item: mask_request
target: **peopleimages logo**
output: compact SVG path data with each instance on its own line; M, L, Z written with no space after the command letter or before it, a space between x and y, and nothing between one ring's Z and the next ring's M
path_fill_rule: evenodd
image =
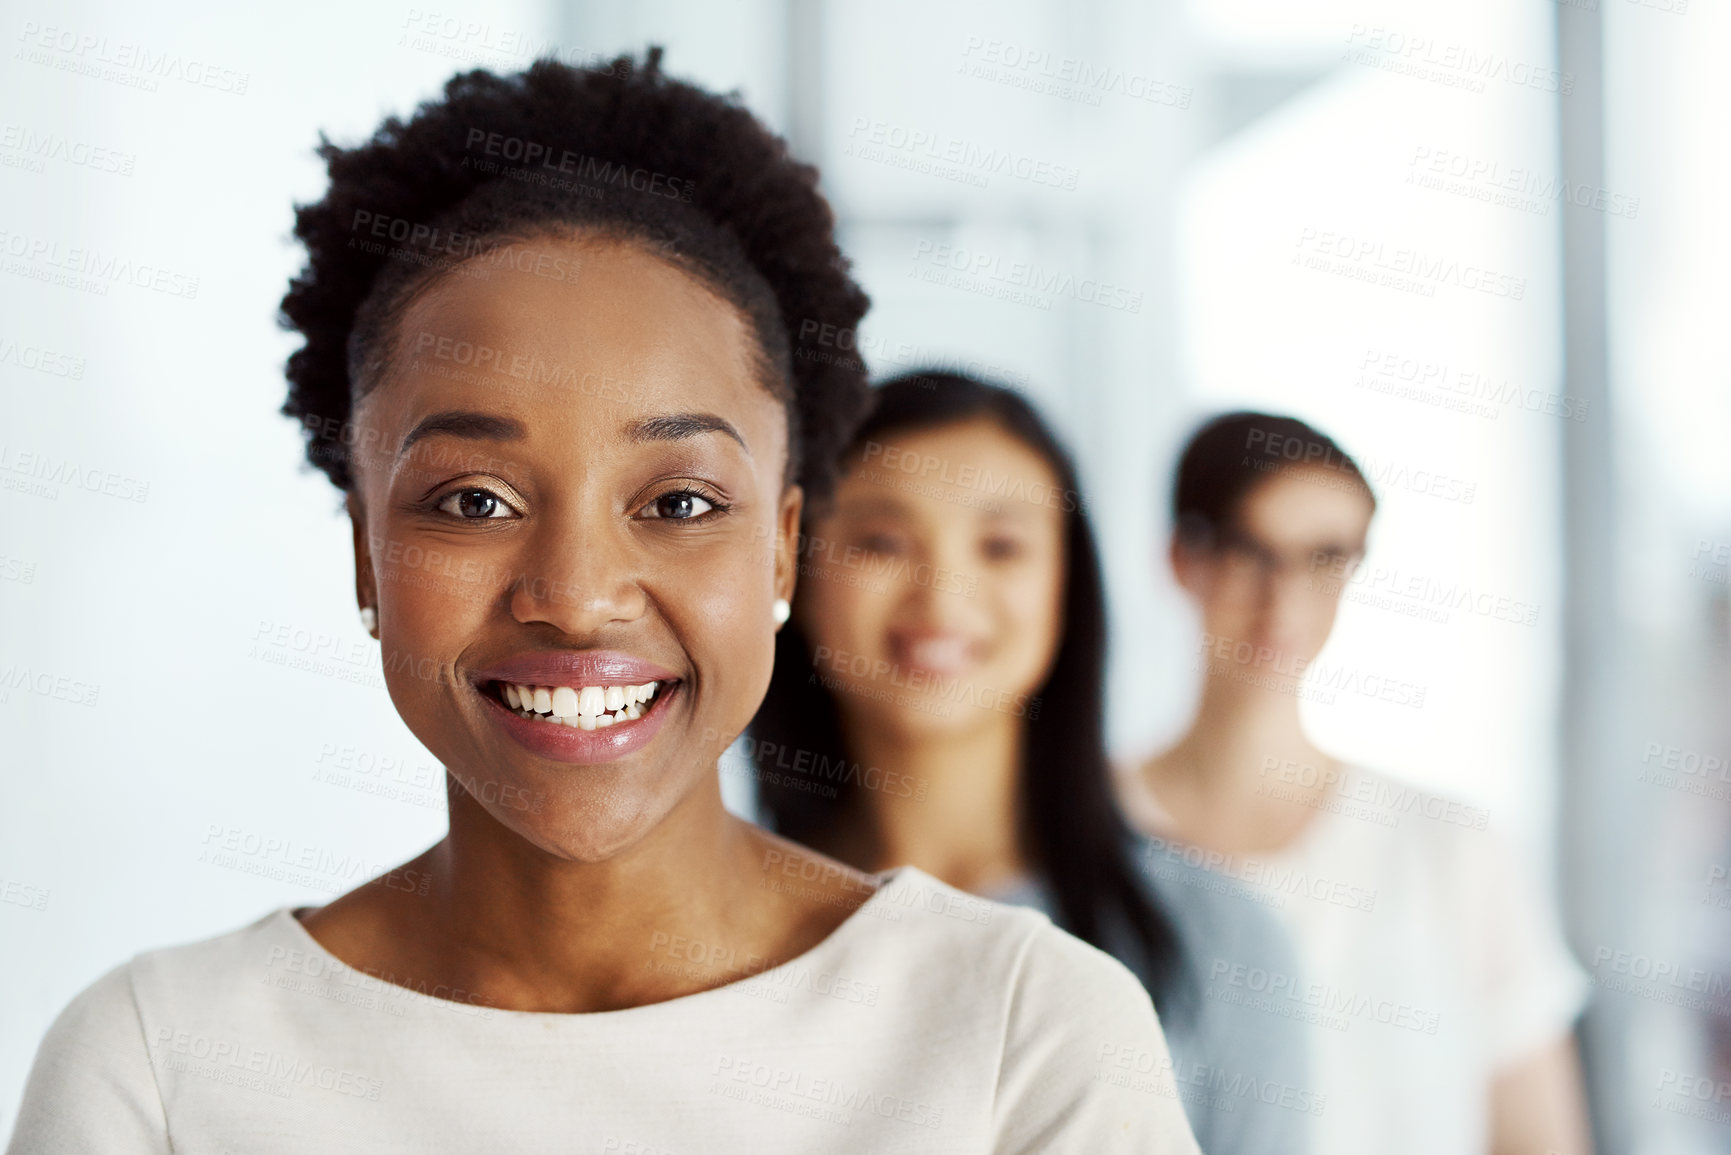
M1578 397L1519 386L1507 378L1471 368L1457 368L1445 362L1372 348L1367 349L1361 360L1359 377L1352 384L1377 392L1420 400L1461 412L1494 419L1500 411L1520 411L1580 422L1587 419L1591 402Z
M0 366L11 365L24 369L73 380L83 379L86 363L84 358L61 352L33 344L22 344L14 339L0 336Z
M108 80L153 92L159 90L158 80L170 80L234 95L246 95L251 75L173 52L75 29L25 21L18 37L24 48L14 58Z
M917 477L923 481L934 482L980 492L997 500L1027 502L1070 513L1085 507L1080 495L1073 491L1011 474L996 474L973 463L955 463L946 458L868 439L861 457L862 463L879 466L886 470Z
M853 120L844 154L923 172L926 164L939 166L933 175L951 174L979 187L987 187L991 176L1002 176L1065 191L1075 191L1079 180L1079 169L1007 148L992 146L938 132L862 116ZM897 157L913 163L897 163Z
M1500 162L1421 145L1416 148L1405 183L1439 191L1451 192L1496 205L1547 216L1550 204L1559 202L1633 220L1639 211L1640 199L1564 178L1544 175L1531 168L1504 165Z
M136 162L136 154L69 137L55 131L41 131L16 123L6 123L0 130L0 152L17 154L34 171L43 171L47 160L59 161L69 165L124 176L131 176Z
M922 799L926 796L928 782L923 778L913 778L899 771L890 771L849 760L844 753L827 754L757 739L747 734L739 737L734 746L743 760L756 770L779 770L828 785L846 785L859 789L879 791L899 797ZM706 728L705 739L710 742L718 741L719 732Z
M840 1115L834 1121L847 1123L853 1114L874 1115L934 1130L942 1125L943 1108L898 1095L875 1092L834 1078L816 1077L805 1071L773 1066L744 1055L716 1055L711 1075L717 1081L712 1092L805 1115L801 1107L818 1106L831 1109Z
M526 168L538 168L599 186L610 186L643 194L688 202L694 199L696 183L643 168L625 165L545 143L473 127L466 132L465 151ZM471 162L465 156L465 166Z
M1050 309L1055 298L1067 297L1084 304L1096 305L1129 313L1140 313L1145 294L1095 278L1081 277L1029 261L1007 261L995 254L921 239L915 245L911 275L928 282L946 285L1043 309Z
M1386 826L1397 826L1404 815L1415 814L1440 823L1478 830L1488 829L1489 810L1437 796L1354 768L1321 767L1265 755L1260 774L1274 782L1259 783L1256 793L1266 795L1277 794L1281 787L1294 787L1287 794L1289 800L1341 813L1341 804L1360 804L1345 813L1350 817L1365 818ZM1319 785L1329 793L1318 795L1310 792Z
M1339 1020L1362 1020L1426 1035L1438 1035L1442 1022L1442 1014L1403 1001L1354 989L1337 987L1327 983L1216 957L1212 962L1208 978L1215 987L1236 988L1274 1001L1285 1000Z
M164 1025L156 1030L152 1046L166 1063L177 1060L169 1069L212 1079L226 1069L239 1074L258 1076L285 1098L292 1094L294 1088L314 1088L372 1101L380 1099L383 1083L379 1079L348 1069L309 1062L285 1053L250 1046L235 1040L216 1038Z
M815 675L826 688L853 690L843 677L867 683L864 692L877 700L912 706L926 704L923 699L933 699L937 704L962 705L996 711L1036 720L1041 706L1041 698L977 683L959 676L947 676L917 667L904 669L898 662L819 645L812 653L813 670L829 669L834 676ZM897 695L885 686L908 691L908 695ZM940 716L950 716L946 708Z
M1304 226L1299 235L1291 264L1433 297L1437 286L1450 286L1515 301L1523 300L1527 279L1454 258L1429 254L1413 248L1386 245L1382 240Z
M967 76L1098 107L1104 93L1182 110L1189 109L1194 92L1190 87L1161 79L1153 73L1133 70L1000 40L968 36L962 55L964 62L958 71Z
M1708 1001L1683 1002L1677 1005L1711 1007L1715 1014L1723 1014L1722 1003L1711 1002L1731 997L1731 975L1663 958L1602 945L1595 948L1591 962L1594 982L1615 990L1626 990L1630 993L1645 993L1631 988L1631 984L1618 982L1617 975L1649 984L1646 994L1660 987L1693 995L1704 995Z
M1266 677L1269 688L1277 688L1282 680L1304 679L1312 691L1336 691L1355 694L1400 706L1422 709L1427 693L1425 686L1354 667L1348 664L1304 657L1281 649L1204 632L1200 636L1198 653L1209 665L1211 673L1233 674L1235 666L1242 674ZM1333 702L1330 696L1321 700Z
M1258 858L1230 854L1151 836L1143 852L1151 867L1158 869L1163 861L1195 868L1200 867L1216 875L1259 889L1280 900L1277 905L1284 906L1285 897L1301 897L1368 913L1374 911L1378 891L1313 873L1305 869Z
M140 503L147 501L150 483L108 470L85 466L63 458L58 459L45 452L21 450L0 442L0 487L55 499L58 495L58 486L63 485L124 500ZM23 479L34 479L34 484Z
M1347 38L1344 59L1476 92L1483 92L1489 80L1566 96L1574 92L1575 74L1540 64L1519 60L1491 50L1444 41L1381 26L1354 24Z
M92 246L63 246L58 239L0 230L0 254L8 259L3 269L9 273L105 295L110 284L124 284L188 300L196 299L199 289L199 277L161 265L140 261Z

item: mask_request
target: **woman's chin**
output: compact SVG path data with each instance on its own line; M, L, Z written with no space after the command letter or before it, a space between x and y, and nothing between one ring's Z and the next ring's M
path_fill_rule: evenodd
M939 737L955 737L976 731L991 721L995 711L970 703L962 703L936 696L907 695L908 700L882 715L876 722L887 732L910 739L927 739Z
M612 859L636 846L660 824L670 807L654 799L622 800L615 795L604 798L581 798L550 796L528 811L486 803L481 804L496 823L551 857L571 862L594 863Z
M565 828L519 832L551 857L574 863L599 863L615 858L637 845L655 825L651 821L628 824L608 824L575 829Z

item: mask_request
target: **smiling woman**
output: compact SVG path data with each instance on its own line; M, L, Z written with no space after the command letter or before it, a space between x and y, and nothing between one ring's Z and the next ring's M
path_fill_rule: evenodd
M361 147L322 146L332 185L296 224L311 259L283 302L284 320L306 338L290 362L287 412L305 425L309 459L347 494L359 601L399 715L449 772L449 834L421 856L320 908L281 909L217 939L140 955L88 987L60 1016L38 1053L11 1150L25 1152L584 1150L1193 1152L1151 1002L1128 970L1035 914L970 897L911 867L864 874L735 818L722 806L717 763L763 700L795 578L797 532L806 503L823 503L865 395L862 365L821 355L802 336L855 328L868 302L847 274L815 175L738 105L663 77L656 54L585 71L542 61L521 75L462 74L408 120L390 119Z

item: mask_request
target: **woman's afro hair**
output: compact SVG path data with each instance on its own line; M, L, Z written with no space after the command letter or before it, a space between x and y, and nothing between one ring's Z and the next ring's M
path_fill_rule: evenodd
M789 479L803 485L810 503L821 504L833 491L839 457L868 401L865 365L843 351L869 304L834 241L834 215L817 188L817 169L800 162L732 96L721 97L663 75L660 48L651 47L641 64L628 55L587 69L541 59L521 73L502 76L480 69L456 75L409 119L387 118L367 143L342 149L323 136L317 152L327 165L331 186L322 201L297 207L295 235L307 248L308 262L281 302L281 324L306 338L287 361L288 396L281 412L302 422L308 459L342 489L352 489L350 408L390 352L392 329L404 303L434 276L514 239L576 228L636 240L702 278L741 308L757 333L766 385L788 403Z

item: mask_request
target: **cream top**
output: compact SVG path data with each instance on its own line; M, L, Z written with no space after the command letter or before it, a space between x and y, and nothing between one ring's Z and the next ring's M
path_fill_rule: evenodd
M1196 1153L1176 1092L1164 1040L1147 993L1122 964L1059 930L1042 914L970 897L909 866L900 868L829 937L791 961L689 996L619 1011L573 1014L504 1011L377 981L332 957L285 908L216 939L142 954L104 975L63 1010L40 1046L9 1150L16 1155L285 1153L584 1152L648 1155L801 1152L1145 1152ZM720 948L664 938L645 949L644 966L684 967Z

